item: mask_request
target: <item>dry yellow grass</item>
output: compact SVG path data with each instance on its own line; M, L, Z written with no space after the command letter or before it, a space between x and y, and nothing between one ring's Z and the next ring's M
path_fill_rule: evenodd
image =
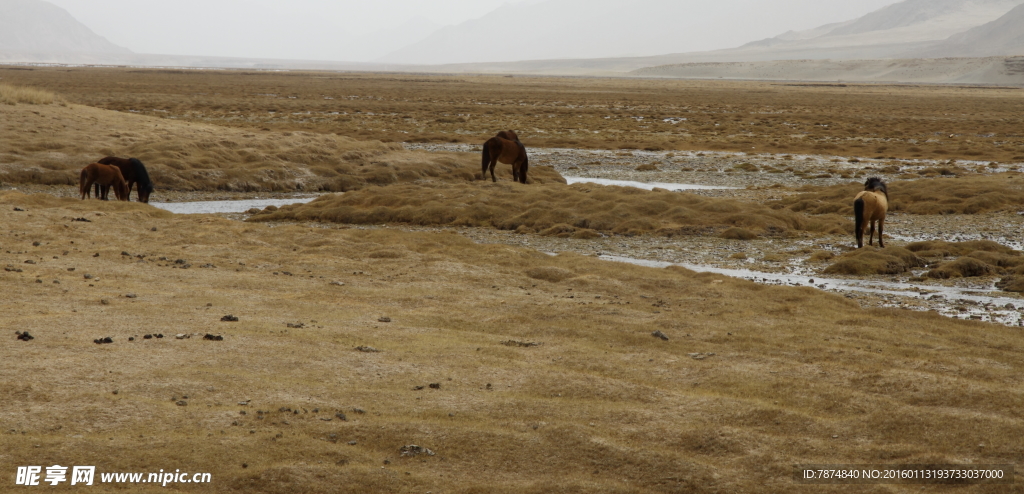
M840 233L851 229L850 220L833 215L823 215L812 218L786 210L776 210L760 205L662 190L648 191L636 188L587 184L564 185L559 183L530 185L481 183L474 184L400 185L368 188L343 194L324 196L310 203L268 210L252 217L252 221L316 221L359 224L403 223L421 225L483 226L528 233L582 237L597 232L633 235L653 232L663 235L703 233L702 227L740 227L761 232L780 234L793 230Z
M0 105L0 129L5 137L0 140L0 183L77 184L81 168L106 156L136 157L144 162L156 185L158 199L161 190L208 191L341 191L359 188L369 184L382 185L423 180L464 182L474 180L480 176L479 156L465 153L432 153L405 151L400 144L356 140L342 136L304 132L283 132L251 131L116 112L75 105L42 107ZM529 170L530 178L540 181L565 181L549 167L535 166ZM506 164L496 170L504 178L512 172Z
M4 297L0 298L0 371L7 377L0 386L0 458L11 476L16 465L96 465L101 472L174 470L212 473L212 484L173 486L187 492L797 492L850 492L849 488L794 484L792 465L810 463L1009 463L1021 467L1024 415L1022 335L1019 329L905 311L860 309L854 301L808 288L774 287L676 268L649 269L574 255L549 256L529 249L472 243L459 235L240 223L207 216L175 216L138 203L105 203L1 192L0 202L0 266ZM411 443L432 449L437 456L402 457L399 449ZM176 333L223 334L224 341L173 338ZM167 488L142 484L132 491L165 493ZM33 341L15 341L14 330L31 331ZM999 492L1021 492L1019 484L999 486ZM115 343L98 346L91 340L107 336ZM366 345L381 351L367 354L353 348ZM668 342L651 336L655 329L669 336ZM966 487L964 492L995 492L991 489ZM507 346L510 340L541 346ZM226 313L240 321L221 322Z
M937 86L849 85L845 87L813 87L765 82L429 75L311 72L165 70L161 69L0 67L2 80L52 90L77 103L125 112L131 111L201 123L213 123L244 128L337 133L362 140L481 143L499 130L515 128L528 147L724 150L750 152L835 154L844 156L1024 161L1024 140L1019 131L1024 122L1024 91L1011 88L980 88Z
M0 104L9 105L16 105L20 103L35 105L47 105L57 103L62 105L66 105L65 101L51 92L31 87L24 87L16 86L4 83L0 83Z
M939 178L896 181L888 184L889 200L889 210L914 214L973 214L994 211L1009 210L1016 211L1024 202L1024 175L1015 171L988 175L976 175L953 178ZM773 202L771 206L811 214L833 213L853 216L853 197L863 189L863 181L848 184L825 187L805 187L801 193Z

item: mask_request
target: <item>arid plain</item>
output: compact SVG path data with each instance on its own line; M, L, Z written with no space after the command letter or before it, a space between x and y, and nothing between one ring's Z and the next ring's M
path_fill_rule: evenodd
M721 82L34 67L2 67L0 83L49 91L57 98L15 97L0 106L0 326L7 334L0 344L0 464L11 478L17 465L93 465L104 472L209 471L212 484L172 484L184 492L846 492L851 487L798 484L792 474L800 464L1005 464L1022 465L1024 338L1020 326L950 318L928 311L903 310L809 287L770 286L676 267L657 269L603 261L591 255L628 244L625 254L698 251L701 263L746 263L765 271L807 264L817 273L882 280L913 277L936 286L968 279L1013 289L1024 272L1021 253L1007 246L1021 227L1024 91L1015 88L809 85ZM153 201L335 192L306 205L262 210L245 221L211 215L175 215L149 205L76 199L79 168L107 154L140 157L158 183ZM894 218L886 248L850 252L852 224L848 199L869 174L891 180ZM505 128L515 128L531 150L531 184L513 184L506 164L496 184L479 180L479 155L466 148ZM701 183L741 188L691 193L566 183L563 176L590 175L652 182ZM868 492L920 492L920 485L857 485ZM956 487L971 492L1018 492L1018 484ZM434 453L402 454L412 444Z

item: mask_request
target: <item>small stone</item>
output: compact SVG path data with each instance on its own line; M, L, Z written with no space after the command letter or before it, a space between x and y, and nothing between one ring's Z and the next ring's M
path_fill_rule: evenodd
M130 337L129 336L128 341L134 341L135 339L135 337Z
M343 286L345 285L345 283L338 281L332 281L331 280L330 285Z
M127 298L133 299L138 297L137 296L135 293L128 293L124 296Z
M17 207L14 207L13 210L19 212L24 212L25 210L21 208Z
M376 353L381 351L371 346L359 346L354 348L356 349L356 350L361 352L372 353Z
M99 253L95 253L93 254L95 255L91 256L95 258L100 256L100 254Z
M440 383L430 383L428 386L432 389L440 389L441 387Z
M67 271L71 272L75 271L76 268L72 267L68 267L70 268L67 268Z
M156 334L155 337L158 338L163 338L164 336L161 332L160 334Z
M108 344L113 343L113 341L112 337L107 336L109 337L99 338L94 340L94 343L99 344Z
M151 231L155 231L153 232L157 231L157 227L153 227L152 226Z
M219 335L213 335L208 333L202 338L205 340L219 341L223 341L223 336Z
M175 403L178 406L186 406L188 405L187 401L183 400L180 400Z
M30 259L31 260L27 260L23 262L26 264L36 264L36 262L35 261Z
M337 412L334 416L343 421L347 421L347 419L346 415L342 412Z
M353 445L353 446L357 444L357 441L353 440L348 442L348 445Z
M355 413L360 414L364 414L366 413L365 410L364 410L360 408L354 408L351 410Z
M153 335L151 334L147 334L142 338L147 339L152 339L153 337Z
M669 340L669 337L659 330L657 330L652 333L652 337L656 337L661 339L665 341Z
M110 305L110 300L108 299L101 299L100 302L103 305Z
M131 254L126 251L122 251L121 254L123 256L131 256Z
M236 322L240 319L239 318L233 315L228 314L230 315L226 315L221 318L221 321Z
M25 341L29 341L35 338L29 334L30 333L26 331L24 332L16 332L17 338L18 340Z
M41 242L37 241L34 241L32 244L32 245L37 247L42 245Z
M420 385L414 387L413 390L420 390L424 389L424 386Z
M119 394L119 390L115 389L116 390L113 390L112 394L116 395Z
M421 454L425 454L429 456L435 456L435 453L431 450L427 448L416 445L407 445L400 448L400 456L416 456Z
M51 283L56 284L60 284L60 281L58 280L53 280L53 282Z
M390 317L380 317L378 320L378 322L388 323L392 321L391 320Z
M175 335L175 338L181 340L179 339L184 339L188 337L189 337L189 335L180 333Z
M92 274L86 273L83 277L88 280L89 279L93 279L94 277Z
M38 283L42 283L44 282L40 279L36 279L35 282Z

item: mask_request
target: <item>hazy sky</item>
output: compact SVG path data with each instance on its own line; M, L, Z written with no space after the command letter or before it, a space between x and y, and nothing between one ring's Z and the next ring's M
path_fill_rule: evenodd
M424 37L439 28L479 18L508 2L522 8L552 0L288 0L47 0L67 10L82 23L114 43L140 53L361 61L373 60ZM893 3L898 0L815 0L809 9L807 0L758 0L759 11L768 6L779 14L772 17L741 20L718 39L706 41L714 48L727 48L787 31L807 29L823 24L848 20ZM721 11L723 5L734 4L739 11L751 0L663 0L675 7L684 6L691 19L699 19L704 11ZM480 42L514 46L516 36L528 36L527 32L496 28L492 38Z

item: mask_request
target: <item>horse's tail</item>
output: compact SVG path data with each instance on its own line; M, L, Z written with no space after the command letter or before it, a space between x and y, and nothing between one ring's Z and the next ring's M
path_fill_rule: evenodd
M861 231L862 232L865 220L864 215L865 204L863 198L857 198L854 203L855 227L855 231L859 236Z
M145 167L141 161L135 158L131 158L129 160L134 167L135 177L136 177L135 181L139 184L139 190L147 194L152 193L154 189L154 185Z
M88 192L86 187L87 177L87 167L81 170L80 175L80 195L82 196L83 200Z
M490 145L491 141L489 140L483 144L482 159L482 179L484 174L486 174L488 166L491 161Z
M529 165L529 159L525 147L521 142L517 140L516 142L518 145L523 156L523 159L520 170L520 181L522 184L526 184L527 176L527 172Z

